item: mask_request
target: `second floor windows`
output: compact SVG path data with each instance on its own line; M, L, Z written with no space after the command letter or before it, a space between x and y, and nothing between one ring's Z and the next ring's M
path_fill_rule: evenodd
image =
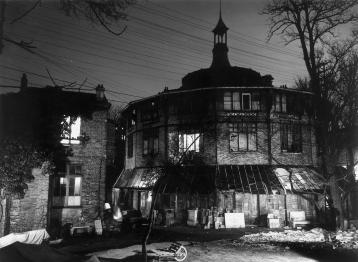
M256 151L257 149L257 124L253 122L241 122L237 123L231 123L229 124L230 132L230 152L249 151Z
M158 105L157 101L150 101L143 105L141 109L141 117L142 121L155 121L159 119Z
M260 96L258 93L238 92L234 91L236 92L226 91L228 92L224 92L224 110L227 111L238 111L242 110L245 111L249 111L251 110L256 111L260 110Z
M69 117L65 117L61 124L62 126L61 143L64 144L80 144L81 126L81 118L79 117L73 117L67 116Z
M155 155L159 153L159 129L157 128L153 129L143 131L143 155Z
M297 124L285 123L281 123L280 129L281 141L281 151L284 152L288 152L297 153L302 152L302 136L301 125Z
M179 151L180 153L193 152L200 152L202 144L202 135L201 137L200 133L180 133L179 136Z

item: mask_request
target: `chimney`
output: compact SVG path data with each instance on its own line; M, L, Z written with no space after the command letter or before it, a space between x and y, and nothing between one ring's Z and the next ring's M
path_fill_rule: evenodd
M104 89L103 85L98 85L95 90L96 90L96 97L98 101L103 101L105 99L105 95L104 93L105 89Z
M21 87L20 85L21 90L26 88L28 87L28 83L27 76L25 73L23 73L21 79Z

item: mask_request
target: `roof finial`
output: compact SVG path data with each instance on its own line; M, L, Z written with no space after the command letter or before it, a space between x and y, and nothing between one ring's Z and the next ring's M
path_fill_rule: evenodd
M219 8L220 12L220 15L219 13L221 19L222 15L222 7L221 9L222 5L222 1L220 0L220 10Z

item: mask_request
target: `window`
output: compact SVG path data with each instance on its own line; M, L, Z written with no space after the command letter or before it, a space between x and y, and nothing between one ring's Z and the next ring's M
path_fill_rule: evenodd
M142 121L153 121L157 120L159 116L158 111L158 105L156 101L152 101L150 102L146 102L148 103L144 104L141 111Z
M260 95L258 93L254 93L252 96L252 110L259 111L260 109Z
M159 153L159 129L157 128L153 129L143 131L143 155L150 155L148 154L154 155Z
M131 128L135 126L136 124L136 111L137 110L133 109L128 118L128 128Z
M245 151L256 151L257 149L257 124L252 122L240 122L238 123L232 123L229 125L230 131L230 151L232 152Z
M301 125L297 124L281 123L281 150L284 152L294 152L292 153L302 152L302 140Z
M242 109L245 110L250 110L251 108L251 94L249 93L243 93L242 96Z
M61 143L64 144L80 144L80 140L79 139L80 135L81 119L80 117L72 117L68 116L61 122L62 128Z
M188 134L183 133L179 134L179 152L183 153L192 151L193 152L200 152L200 148L202 143L201 140L201 135L198 133L194 133Z
M129 158L133 157L133 134L131 134L126 137L128 137L127 144L127 157Z
M287 112L287 108L286 95L284 94L276 94L275 97L275 101L274 108L275 112Z
M77 164L70 164L66 166L66 170L64 173L60 173L59 176L54 177L54 187L53 206L81 206L81 196L82 174L82 166Z
M224 110L227 111L251 110L260 110L260 95L257 93L251 94L251 93L229 92L224 92Z

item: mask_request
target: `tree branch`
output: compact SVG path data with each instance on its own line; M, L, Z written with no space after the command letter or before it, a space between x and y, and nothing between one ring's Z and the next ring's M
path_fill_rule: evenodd
M41 2L41 0L38 0L33 6L24 13L18 17L14 19L9 23L12 24L13 24L20 20L26 16L34 10Z

